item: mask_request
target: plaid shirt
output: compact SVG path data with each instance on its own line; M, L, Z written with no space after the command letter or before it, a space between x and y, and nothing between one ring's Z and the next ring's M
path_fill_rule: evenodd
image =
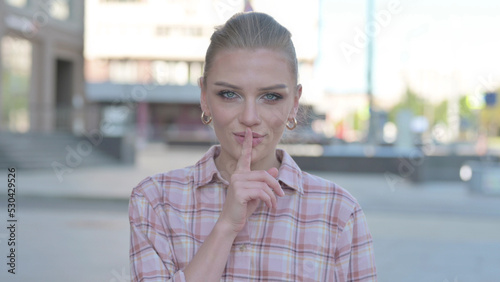
M372 238L363 212L356 200L347 191L333 183L302 171L286 152L278 149L276 154L281 161L278 178L286 195L277 199L277 208L271 211L263 202L250 217L246 226L238 235L233 243L221 281L376 281L376 269L374 261ZM129 214L131 230L131 244L130 248L131 274L133 281L185 281L183 270L189 263L213 228L220 214L225 198L228 182L222 178L213 160L220 152L220 146L213 146L194 166L155 175L142 181L133 190L130 201Z

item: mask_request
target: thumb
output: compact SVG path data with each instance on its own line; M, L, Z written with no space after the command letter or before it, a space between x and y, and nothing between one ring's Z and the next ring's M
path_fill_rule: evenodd
M276 178L278 175L278 169L274 167L271 168L266 171L273 177Z

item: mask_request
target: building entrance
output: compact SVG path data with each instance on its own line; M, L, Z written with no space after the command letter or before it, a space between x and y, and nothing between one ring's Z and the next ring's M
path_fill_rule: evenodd
M72 62L67 60L57 59L56 62L56 82L55 86L56 96L56 123L55 123L57 131L72 131L72 108L73 86L73 72L74 67Z

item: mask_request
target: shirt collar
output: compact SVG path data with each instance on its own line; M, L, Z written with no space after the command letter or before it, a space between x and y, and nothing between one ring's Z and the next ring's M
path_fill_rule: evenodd
M226 185L230 184L220 175L215 164L215 158L219 155L221 150L220 145L213 145L194 166L195 170L194 171L194 180L195 188L202 186L215 181L221 182Z
M282 149L276 149L276 155L281 164L279 171L278 180L284 184L285 186L295 190L302 194L304 193L303 190L302 171L296 163L288 153Z
M220 145L213 145L195 165L194 178L195 187L200 187L212 182L221 182L226 185L230 184L222 177L215 164L215 159L220 153L221 149ZM293 189L297 191L301 194L303 194L302 173L299 167L288 153L281 149L276 149L276 155L281 164L278 175L278 179L285 187Z

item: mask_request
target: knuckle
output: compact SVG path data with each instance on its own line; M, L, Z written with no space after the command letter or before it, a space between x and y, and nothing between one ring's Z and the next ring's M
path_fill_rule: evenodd
M237 182L241 182L241 180L242 174L238 173L233 173L231 176L230 181L233 183Z
M265 190L269 189L269 186L265 183L261 182L259 184L259 188L263 191L267 191Z
M261 170L257 171L257 172L259 176L264 178L265 177L267 176L267 172L262 170Z
M239 190L244 184L245 183L239 180L235 180L237 181L232 182L231 187L236 190Z
M259 191L261 197L266 200L270 200L270 196L265 192L261 190L260 193Z
M252 171L252 174L255 179L263 179L264 175L262 170L261 172L260 170L258 171Z

